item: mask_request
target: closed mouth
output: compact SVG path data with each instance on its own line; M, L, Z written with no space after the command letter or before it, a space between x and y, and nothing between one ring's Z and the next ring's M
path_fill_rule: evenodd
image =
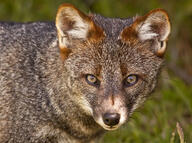
M111 131L114 130L118 129L119 126L118 125L116 126L103 126L104 129L107 130Z

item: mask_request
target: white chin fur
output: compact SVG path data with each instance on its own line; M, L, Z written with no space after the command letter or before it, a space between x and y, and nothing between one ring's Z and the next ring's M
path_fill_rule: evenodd
M106 127L103 126L104 129L110 131L111 131L115 130L119 128L119 126L112 126L114 127L106 126L108 127L104 126Z

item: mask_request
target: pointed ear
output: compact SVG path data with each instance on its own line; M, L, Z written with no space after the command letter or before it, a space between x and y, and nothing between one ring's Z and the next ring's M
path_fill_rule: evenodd
M86 40L96 41L101 39L104 35L104 33L102 29L95 24L92 20L90 16L88 16L81 12L72 5L70 4L64 4L59 7L56 17L56 26L58 34L59 44L60 49L67 48L71 45L73 39Z
M136 38L141 41L152 40L156 40L158 44L158 48L156 50L156 54L159 56L163 55L166 49L166 41L170 33L170 23L168 15L166 11L162 9L156 9L154 10L153 10L144 16L140 17L137 18L131 26L124 29L121 33L121 39L125 42L130 40L131 39Z

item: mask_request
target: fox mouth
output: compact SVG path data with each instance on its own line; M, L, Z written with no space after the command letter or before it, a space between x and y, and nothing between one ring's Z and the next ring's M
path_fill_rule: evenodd
M111 131L115 130L119 128L118 124L117 126L101 126L106 130Z

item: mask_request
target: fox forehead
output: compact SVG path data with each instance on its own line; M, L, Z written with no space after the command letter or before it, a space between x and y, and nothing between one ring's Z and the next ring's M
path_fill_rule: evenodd
M143 64L146 60L147 59L151 59L156 58L156 57L150 49L151 44L150 41L144 42L142 42L138 39L134 39L136 38L135 36L133 41L132 37L129 42L130 43L124 43L121 39L120 41L119 37L124 28L126 28L132 25L136 18L137 17L127 18L110 18L106 17L96 14L92 15L92 20L100 27L101 27L105 34L105 37L103 41L98 45L87 45L91 47L91 48L87 50L91 51L87 53L93 55L97 53L94 58L98 61L96 62L102 63L102 66L107 66L109 68L110 64L115 68L120 67L122 63L123 64L127 65L128 64L134 64L137 62L138 67L140 62L142 65L140 66L144 66Z
M110 39L108 38L98 45L92 46L94 45L87 44L87 48L79 48L84 50L82 50L75 53L68 59L70 66L73 66L73 70L76 69L75 71L81 71L82 73L99 75L102 72L105 76L107 72L108 77L109 76L121 74L121 76L126 76L128 73L143 74L152 68L156 69L161 62L162 61L153 54L153 53L145 49L150 47L150 43L139 43L135 45L132 45L124 44L117 40L113 40L113 38ZM156 66L154 67L149 67L151 66ZM157 63L158 64L153 64L153 63ZM77 72L75 73L79 73L81 72Z
M118 38L118 37L120 33L124 28L129 26L133 23L135 18L134 17L130 18L111 18L102 16L98 14L94 14L92 17L92 20L99 26L100 26L105 33L106 38Z

